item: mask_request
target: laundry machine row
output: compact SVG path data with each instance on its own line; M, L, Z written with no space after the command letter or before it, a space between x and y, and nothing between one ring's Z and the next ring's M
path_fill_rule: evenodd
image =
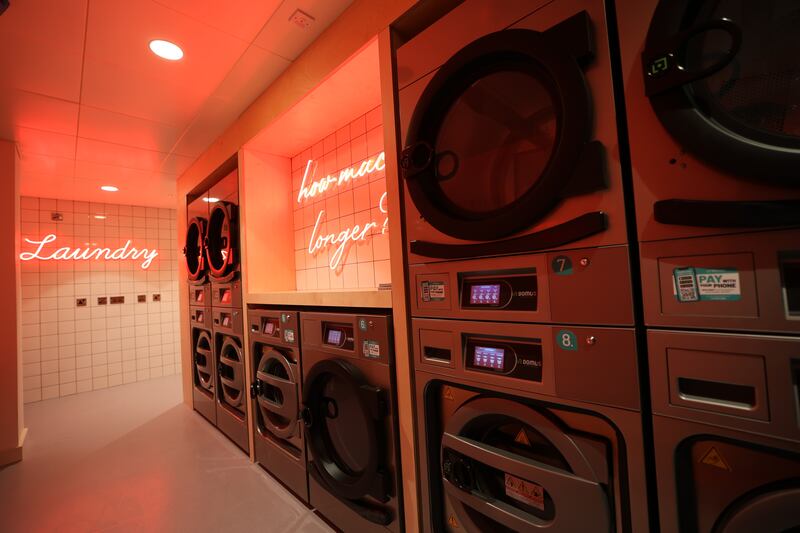
M754 3L740 0L702 1L616 1L636 213L640 244L644 313L648 343L660 525L662 531L787 531L800 529L800 404L798 400L798 349L800 345L800 189L796 170L800 161L800 66L795 35L800 16L798 3L772 0Z
M248 428L248 394L245 375L244 340L238 219L238 172L234 170L226 174L206 191L193 195L187 205L187 231L184 250L187 271L191 329L194 408L247 453L249 449Z
M255 460L294 494L337 528L344 531L403 531L402 497L396 407L393 341L390 316L369 311L363 313L281 309L251 306L248 313L254 381L251 385Z

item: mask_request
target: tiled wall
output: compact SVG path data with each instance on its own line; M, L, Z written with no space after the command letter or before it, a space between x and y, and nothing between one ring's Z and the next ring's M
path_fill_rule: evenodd
M146 270L141 268L142 260L21 261L22 279L22 353L24 369L24 399L26 403L144 380L180 372L178 321L176 218L174 210L23 197L21 201L21 251L35 251L36 247L26 242L25 237L36 240L53 233L58 239L47 248L52 252L58 247L105 247L116 249L131 238L133 247L157 248L159 255ZM124 303L99 305L98 297L124 296ZM77 298L87 298L87 307L77 307ZM146 303L137 303L137 295L146 295ZM54 213L59 213L63 220L53 221ZM153 301L153 294L160 294L160 301Z
M358 168L362 161L375 157L384 150L381 108L377 107L293 157L291 163L293 184L296 280L297 290L308 290L350 288L371 288L390 281L389 250L388 234L382 232L386 215L379 208L380 198L386 191L385 171L378 171L299 202L297 200L308 160L312 159L317 165L314 179L319 180L330 174L337 175L340 170L354 166ZM366 239L347 247L339 269L330 269L330 256L336 245L310 254L308 248L320 210L325 210L324 221L319 227L319 234L336 234L357 224L362 227L372 221L377 225Z

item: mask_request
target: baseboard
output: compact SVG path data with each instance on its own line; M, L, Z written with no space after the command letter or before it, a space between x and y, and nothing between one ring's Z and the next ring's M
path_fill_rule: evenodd
M17 447L0 451L0 468L21 461L23 457L23 446L27 435L28 429L24 427L21 433L20 433L18 441L19 443Z

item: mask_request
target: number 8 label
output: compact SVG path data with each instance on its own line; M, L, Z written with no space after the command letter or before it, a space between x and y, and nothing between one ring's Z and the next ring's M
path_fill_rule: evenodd
M571 351L577 351L578 349L577 337L572 331L568 330L562 330L557 333L557 341L559 346L562 350Z

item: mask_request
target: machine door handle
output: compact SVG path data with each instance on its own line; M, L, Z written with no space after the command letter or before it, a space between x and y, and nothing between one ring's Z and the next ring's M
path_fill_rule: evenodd
M747 228L790 227L800 225L800 200L748 201L725 201L703 200L669 199L654 202L654 219L663 224L715 228Z

